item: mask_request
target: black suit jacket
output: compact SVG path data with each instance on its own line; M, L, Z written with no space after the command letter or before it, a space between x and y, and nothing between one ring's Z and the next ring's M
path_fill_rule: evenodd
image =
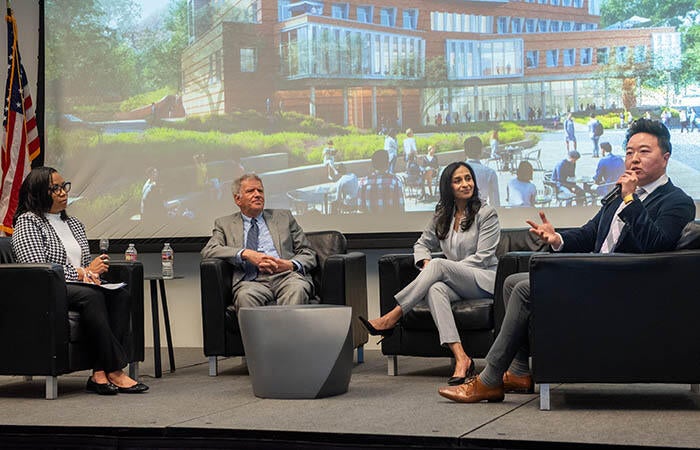
M634 194L634 200L621 211L619 216L626 224L621 233L614 250L619 253L650 253L674 250L684 226L695 218L695 206L693 200L669 180L666 184L657 188L642 201ZM618 197L601 208L595 216L580 228L561 232L564 243L561 252L599 252L610 228L613 217L623 199Z

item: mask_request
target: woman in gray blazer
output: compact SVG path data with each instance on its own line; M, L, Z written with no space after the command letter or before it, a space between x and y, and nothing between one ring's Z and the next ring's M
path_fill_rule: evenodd
M480 298L493 296L497 264L496 249L500 236L500 227L495 209L481 202L473 170L466 162L450 163L444 170L440 179L440 199L430 222L414 246L415 264L421 271L415 279L395 296L398 305L385 315L372 320L360 319L371 335L390 335L400 318L422 301L427 302L439 332L441 345L448 346L453 353L456 362L453 375L447 382L451 385L460 384L475 373L474 361L464 352L451 308L451 303L462 298ZM443 251L445 258L431 259L431 251Z

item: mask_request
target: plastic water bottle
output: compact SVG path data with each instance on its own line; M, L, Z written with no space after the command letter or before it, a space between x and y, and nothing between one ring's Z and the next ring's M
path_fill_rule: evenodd
M125 252L125 260L128 261L137 261L137 251L133 243L129 243L127 250Z
M163 279L172 279L174 276L174 253L169 243L165 243L161 253L162 271L162 275Z

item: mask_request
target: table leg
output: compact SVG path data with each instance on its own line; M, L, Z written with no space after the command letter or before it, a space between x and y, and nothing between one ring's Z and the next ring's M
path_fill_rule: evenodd
M159 280L161 299L163 311L167 345L168 351L170 370L171 373L175 371L175 364L171 332L167 302L165 287L165 282L163 279Z
M152 313L153 335L154 367L155 365L155 377L159 379L162 375L161 360L160 349L159 318L156 280L150 280L151 302Z

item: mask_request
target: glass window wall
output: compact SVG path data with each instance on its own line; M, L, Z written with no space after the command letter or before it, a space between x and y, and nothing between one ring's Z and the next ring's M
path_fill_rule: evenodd
M380 24L384 26L392 27L396 27L396 8L380 8Z
M425 41L417 37L347 28L321 24L309 23L297 28L283 31L281 35L280 50L284 75L291 79L315 77L401 79L421 79L424 75Z
M446 60L448 75L448 79L453 80L463 79L522 76L523 72L522 51L523 43L522 39L509 39L505 40L483 41L457 40L446 40Z
M418 9L404 9L403 12L403 28L406 29L416 30L418 21Z
M592 48L583 48L581 49L580 50L580 56L581 60L580 62L582 66L589 65L592 63Z
M574 49L564 49L562 53L563 53L563 65L566 67L570 67L575 65L576 55L576 50Z
M357 21L364 23L373 23L373 6L368 5L366 6L358 6L356 11L357 13Z
M602 65L607 64L609 61L609 48L605 47L603 48L597 48L596 50L597 60L597 64Z

